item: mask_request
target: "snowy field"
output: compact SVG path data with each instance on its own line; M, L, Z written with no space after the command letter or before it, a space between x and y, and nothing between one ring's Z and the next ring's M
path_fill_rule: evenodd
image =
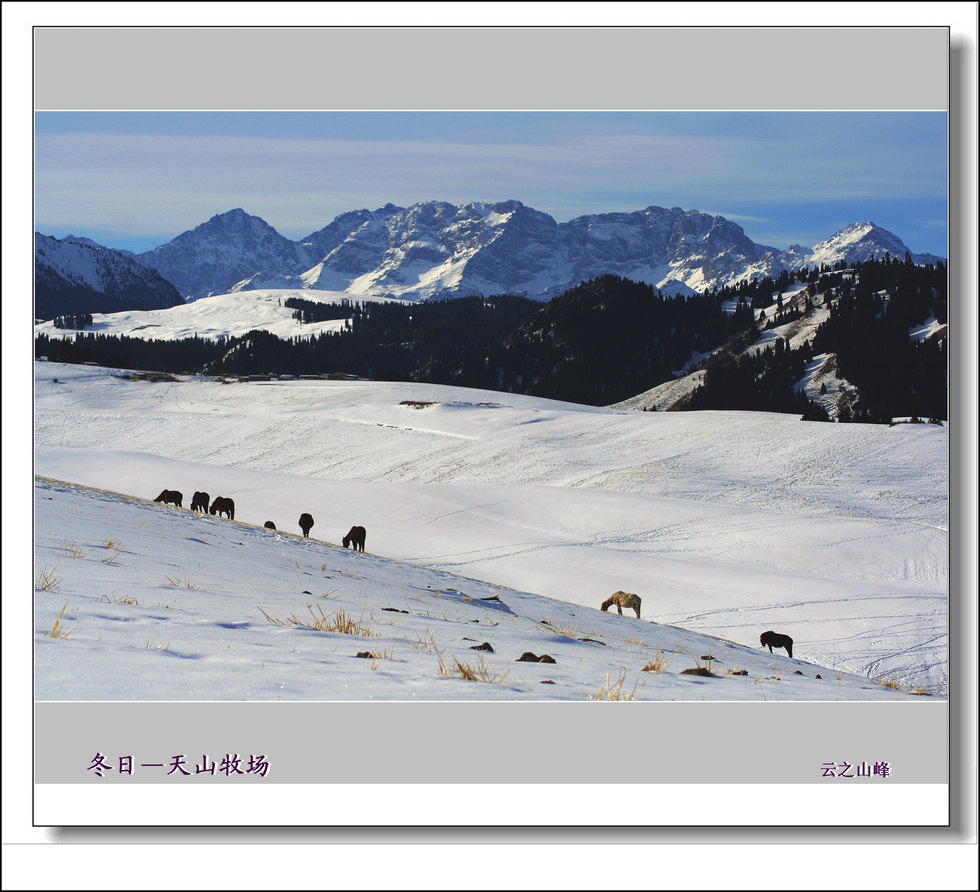
M346 381L219 383L210 380L136 381L102 368L35 363L35 470L38 480L35 501L36 695L39 699L494 699L621 697L686 700L884 699L947 691L948 469L946 428L930 425L839 425L802 423L794 416L746 412L638 413L444 386ZM196 489L235 499L235 521L186 511ZM639 594L642 618L597 609L617 589ZM759 648L759 634L771 628L794 638L794 659ZM340 548L341 538L354 523L368 529L365 555ZM182 490L184 510L150 502L164 488ZM309 541L302 539L296 518L306 510L316 519ZM552 656L556 663L518 662L524 652ZM347 617L361 635L328 630ZM681 674L699 665L712 667L714 678ZM72 629L66 639L50 635L64 605L60 629Z
M346 318L313 323L302 323L292 317L295 311L284 304L290 297L323 304L340 303L345 300L357 302L360 296L341 292L306 289L260 289L218 295L161 310L132 310L107 314L93 313L93 324L85 329L87 333L161 340L176 340L195 337L211 339L242 336L255 329L267 331L281 338L311 337L330 331L339 331L347 325ZM76 331L56 328L52 320L34 325L35 334L43 333L51 337L73 337ZM371 296L370 301L387 302L394 299L383 296Z

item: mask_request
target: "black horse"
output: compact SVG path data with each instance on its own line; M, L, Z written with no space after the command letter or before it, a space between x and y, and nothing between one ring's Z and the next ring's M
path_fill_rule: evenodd
M178 491L173 491L164 489L160 494L153 502L161 502L165 504L172 504L178 507L182 507L182 493Z
M351 528L347 535L343 537L343 547L347 548L352 542L354 551L365 551L366 531L364 527L354 525Z
M765 631L760 637L760 642L763 647L768 646L771 654L773 651L773 647L782 647L786 649L790 658L792 658L793 639L787 635L776 633L773 631Z
M267 529L276 530L276 525L270 520L265 522L264 527Z
M235 509L234 501L230 498L221 497L219 496L212 501L209 511L210 515L216 515L221 516L222 514L233 520L234 519Z
M203 513L208 513L210 501L209 493L196 491L193 496L191 506L191 510Z
M310 530L314 524L314 521L312 517L309 513L303 513L300 517L298 522L303 532L303 537L308 537Z

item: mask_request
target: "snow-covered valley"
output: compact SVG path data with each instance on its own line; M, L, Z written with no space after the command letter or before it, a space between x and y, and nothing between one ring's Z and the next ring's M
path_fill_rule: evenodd
M494 699L625 697L648 699L871 699L947 693L948 471L946 428L933 425L807 425L794 416L744 412L646 413L588 407L510 394L419 384L302 380L224 384L194 377L154 383L96 367L35 363L35 474L80 486L38 480L35 501L36 694L39 699ZM186 510L196 489L235 499L235 521ZM597 609L617 589L639 594L642 617ZM794 659L759 648L759 634L771 628L794 638ZM340 539L354 523L367 527L366 554L341 549ZM163 488L183 491L182 510L151 502ZM362 625L363 637L327 630L340 615ZM302 539L296 518L306 510L316 519L309 539ZM527 651L555 658L555 665L518 662ZM50 637L63 606L68 638ZM681 674L707 662L716 678ZM467 681L459 665L483 674L486 684Z

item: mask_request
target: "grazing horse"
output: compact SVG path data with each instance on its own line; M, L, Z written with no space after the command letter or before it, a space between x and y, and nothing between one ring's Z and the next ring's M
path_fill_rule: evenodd
M161 502L165 504L172 504L178 507L182 507L182 493L178 491L173 491L164 489L160 494L153 502Z
M210 495L206 492L200 492L196 491L193 496L191 506L191 510L195 511L199 511L203 513L208 513L210 500Z
M220 516L223 514L230 519L234 519L235 508L234 501L230 498L221 497L219 496L212 501L209 512L212 515L216 515Z
M786 649L790 658L792 658L793 639L787 635L775 633L774 631L765 631L760 637L760 642L763 647L768 646L771 654L773 651L773 647L782 647Z
M355 525L351 527L347 535L343 537L343 547L346 548L352 543L354 552L359 550L363 552L365 548L366 535L366 531L364 527Z
M616 605L619 615L623 615L623 607L631 608L635 610L637 618L640 618L640 612L641 600L638 595L619 590L603 602L600 609L605 612L610 606Z
M303 513L300 517L298 522L303 532L303 537L308 537L310 530L314 524L314 521L312 517L309 513Z
M276 530L276 525L270 520L265 522L264 527L267 529Z

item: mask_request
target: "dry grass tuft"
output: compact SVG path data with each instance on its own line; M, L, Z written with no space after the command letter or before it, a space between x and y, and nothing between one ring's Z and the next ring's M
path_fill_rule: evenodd
M68 556L78 559L82 558L84 555L81 546L71 543L66 540L64 540L61 546Z
M654 657L640 670L646 672L653 672L659 674L663 673L669 664L667 659L662 653L658 646Z
M302 622L292 614L285 620L269 615L261 606L257 606L269 623L282 626L302 625Z
M50 635L51 638L60 639L66 639L78 624L77 623L69 629L65 629L63 622L63 618L69 602L66 602L54 623Z
M696 675L706 677L717 677L711 670L711 663L715 658L710 652L706 655L695 657L685 650L683 651L695 660L695 667L688 669L682 670L681 674L685 674Z
M635 699L638 682L635 683L632 691L628 693L623 692L623 688L626 678L627 673L625 668L621 668L616 682L610 682L608 674L606 685L600 688L598 692L589 696L589 699L596 700L615 701L622 700L630 701Z
M141 606L135 596L129 596L118 598L107 595L102 595L100 599L101 602L123 604L129 606Z
M165 577L171 587L180 588L184 588L192 590L198 588L186 576L184 579L174 578L166 574Z
M602 633L594 631L580 631L575 623L571 621L557 621L553 622L539 621L550 631L552 631L561 636L574 640L585 640L585 638L596 639L602 637Z
M379 660L389 660L393 659L393 648L386 651L365 651L357 654L358 657L367 658L371 659L371 664L370 669L377 672Z
M54 575L56 568L46 568L40 574L35 586L35 590L52 592L56 592L62 580Z
M162 642L155 645L156 646L152 645L150 641L147 641L145 650L151 650L170 651L170 641L165 646Z
M356 620L342 609L338 610L336 614L328 617L323 611L322 607L317 605L319 616L314 614L312 605L307 605L313 619L312 626L321 631L335 632L348 635L363 637L374 637L378 634L373 631L360 619Z
M411 644L417 650L422 653L426 653L437 652L433 633L430 630L427 637L416 634L417 641Z
M124 548L124 544L115 542L110 536L102 546L109 552L101 561L108 565L113 565Z
M452 657L452 666L447 665L442 656L441 652L436 648L435 650L439 664L439 672L440 676L458 677L468 681L473 681L487 683L503 683L508 673L500 674L487 665L482 656L478 665L474 666L461 661L457 657Z
M361 637L377 637L379 633L375 632L368 626L360 620L355 620L343 610L338 610L336 614L330 615L325 614L321 606L317 604L317 612L314 612L312 603L307 605L313 621L304 621L291 614L284 620L270 616L260 605L258 608L270 623L283 626L302 626L315 629L319 631L332 632Z

